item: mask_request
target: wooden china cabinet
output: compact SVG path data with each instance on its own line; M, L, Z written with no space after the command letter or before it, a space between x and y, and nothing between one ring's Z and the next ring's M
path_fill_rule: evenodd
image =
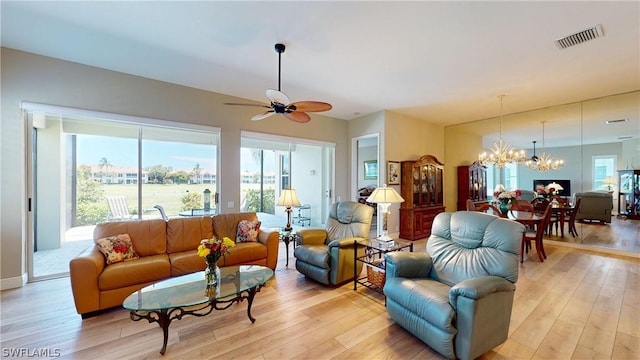
M619 176L619 183L618 208L619 215L629 217L627 218L636 220L640 219L640 170L618 170Z
M444 210L443 164L439 162L437 158L431 155L425 155L414 161L402 161L401 166L401 196L406 200L401 204L400 213L400 238L415 240L425 238L430 235L433 220L436 215Z
M458 193L457 210L461 211L466 210L466 203L469 198L476 206L484 203L488 203L487 194L487 168L478 162L474 162L472 165L458 166Z

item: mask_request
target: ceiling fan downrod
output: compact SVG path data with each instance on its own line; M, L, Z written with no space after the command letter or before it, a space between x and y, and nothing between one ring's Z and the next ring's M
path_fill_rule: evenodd
M281 91L281 55L285 50L285 45L280 43L276 43L275 46L275 50L278 54L278 91Z

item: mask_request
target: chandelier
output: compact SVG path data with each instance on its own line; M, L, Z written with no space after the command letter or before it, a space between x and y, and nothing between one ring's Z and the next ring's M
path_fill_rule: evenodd
M564 166L564 160L555 160L549 155L544 152L545 145L544 144L544 125L546 121L542 121L543 129L542 137L543 145L543 153L539 158L535 154L535 141L533 141L534 145L534 156L530 159L525 162L525 165L532 170L536 170L540 172L546 172L546 171L559 169L560 167Z
M483 166L493 165L499 168L503 168L510 163L521 163L525 161L525 154L524 150L518 150L512 149L510 144L502 140L502 107L504 95L500 95L500 136L499 141L492 146L488 155L486 151L479 155L479 161Z

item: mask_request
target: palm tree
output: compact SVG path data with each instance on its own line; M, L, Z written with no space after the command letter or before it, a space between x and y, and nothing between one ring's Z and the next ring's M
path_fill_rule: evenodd
M112 165L106 157L102 157L100 160L98 165L100 169L99 176L101 177L101 181L102 183L102 178L105 174L108 175L109 175L109 168L113 166Z
M202 168L200 167L199 163L196 163L195 167L193 169L193 174L196 178L196 183L198 184L202 182L201 179Z

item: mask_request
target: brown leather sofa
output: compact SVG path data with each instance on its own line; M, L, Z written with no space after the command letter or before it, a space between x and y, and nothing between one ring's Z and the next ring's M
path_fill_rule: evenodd
M120 234L129 234L138 259L107 265L104 257L97 245L70 261L70 278L75 305L78 313L84 318L94 315L101 310L119 306L128 295L150 284L167 278L205 270L205 260L197 255L196 249L202 239L210 238L214 235L219 238L228 237L235 240L239 221L244 220L254 221L258 219L254 212L230 214L219 214L212 217L161 219L134 221L109 222L96 225L93 236L94 240ZM227 266L241 264L264 265L274 270L277 264L279 235L277 231L259 231L257 242L236 243L235 247L219 261L219 266Z

